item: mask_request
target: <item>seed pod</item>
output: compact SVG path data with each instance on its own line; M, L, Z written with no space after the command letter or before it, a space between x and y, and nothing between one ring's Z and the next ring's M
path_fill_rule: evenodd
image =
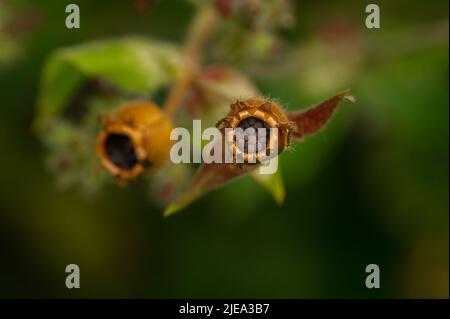
M231 109L225 118L219 121L217 126L225 135L226 143L230 146L234 156L242 155L245 163L253 163L261 160L265 158L270 154L278 154L288 147L291 142L291 133L296 130L296 126L294 122L290 121L282 107L273 101L262 98L253 98L241 101L239 100L231 105ZM260 140L252 138L252 136L244 136L244 147L242 147L242 141L237 140L237 136L234 130L226 130L227 128L248 130L253 128L258 136L258 129L263 129L260 136ZM255 140L255 144L249 142ZM265 145L260 142L263 140ZM275 128L278 130L269 130ZM265 135L262 139L261 135ZM252 160L253 158L257 161Z
M105 116L101 119L104 125L104 129L99 133L97 141L97 152L101 159L102 165L114 176L121 180L131 180L143 173L145 171L149 172L155 171L163 165L167 158L172 144L170 137L170 133L172 129L172 124L159 107L151 103L138 101L127 104L111 115Z

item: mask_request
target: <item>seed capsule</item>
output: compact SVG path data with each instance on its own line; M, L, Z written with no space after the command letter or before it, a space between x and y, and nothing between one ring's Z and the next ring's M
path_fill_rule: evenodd
M231 105L231 109L225 118L218 122L217 127L224 132L227 143L230 146L234 156L242 153L245 163L252 163L253 158L259 161L265 158L270 154L277 154L281 152L290 145L291 139L291 133L297 129L296 124L289 120L281 106L274 102L263 98L254 98L240 101L239 100ZM244 131L243 141L241 141L242 137L239 128ZM235 130L224 130L230 128ZM270 130L275 128L278 130Z
M132 102L122 107L117 112L101 118L105 128L99 133L97 141L97 152L101 159L102 165L114 176L122 180L132 180L141 174L145 171L155 171L163 165L167 158L172 144L170 140L170 133L172 129L172 124L159 107L151 103L145 102Z

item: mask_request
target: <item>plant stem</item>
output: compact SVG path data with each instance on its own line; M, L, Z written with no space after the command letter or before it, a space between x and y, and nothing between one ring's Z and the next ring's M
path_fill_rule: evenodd
M174 85L169 93L163 108L169 117L173 117L175 113L191 84L195 74L200 67L203 50L214 28L217 18L216 13L214 8L210 6L204 6L199 8L189 30L184 50L184 57L187 67L187 71L183 74L180 77Z

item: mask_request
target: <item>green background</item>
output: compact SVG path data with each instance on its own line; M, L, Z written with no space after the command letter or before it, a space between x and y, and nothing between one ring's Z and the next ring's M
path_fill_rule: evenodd
M124 188L112 185L91 196L84 195L75 188L59 190L44 164L45 150L31 130L40 78L44 62L55 49L94 40L135 34L154 36L168 41L181 42L194 9L184 1L154 1L148 11L138 13L135 1L77 1L81 9L81 29L71 31L64 27L66 1L2 1L0 9L7 7L9 11L6 17L0 11L0 21L9 23L0 33L0 297L151 297L174 298L217 297L294 298L338 297L387 298L448 297L449 122L448 75L448 1L378 1L381 11L381 29L365 29L365 1L295 1L296 27L280 32L289 54L275 63L261 63L245 70L265 95L276 98L289 108L306 107L349 87L358 101L354 104L345 104L325 130L281 156L281 167L286 184L286 201L279 207L264 189L247 177L214 191L172 217L163 219L161 208L150 199L148 187L141 182ZM65 265L75 263L81 267L81 289L68 290L65 286ZM381 289L365 288L365 266L372 263L379 264L381 271Z

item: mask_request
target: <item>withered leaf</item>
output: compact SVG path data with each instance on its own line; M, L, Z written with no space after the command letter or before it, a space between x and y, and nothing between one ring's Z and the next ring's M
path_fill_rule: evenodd
M206 164L208 163L203 163L196 173L196 174L191 184L183 195L177 199L166 208L164 212L164 216L168 216L173 214L184 208L201 196L214 189L224 185L234 179L247 173L252 171L258 167L257 165L246 165L240 166L232 164L214 163Z
M349 95L349 91L347 90L305 110L302 110L294 112L289 112L288 115L289 120L294 121L297 125L297 131L293 132L293 138L297 140L302 140L304 136L316 133L326 125L335 111L340 102L347 100L354 102L353 96Z

